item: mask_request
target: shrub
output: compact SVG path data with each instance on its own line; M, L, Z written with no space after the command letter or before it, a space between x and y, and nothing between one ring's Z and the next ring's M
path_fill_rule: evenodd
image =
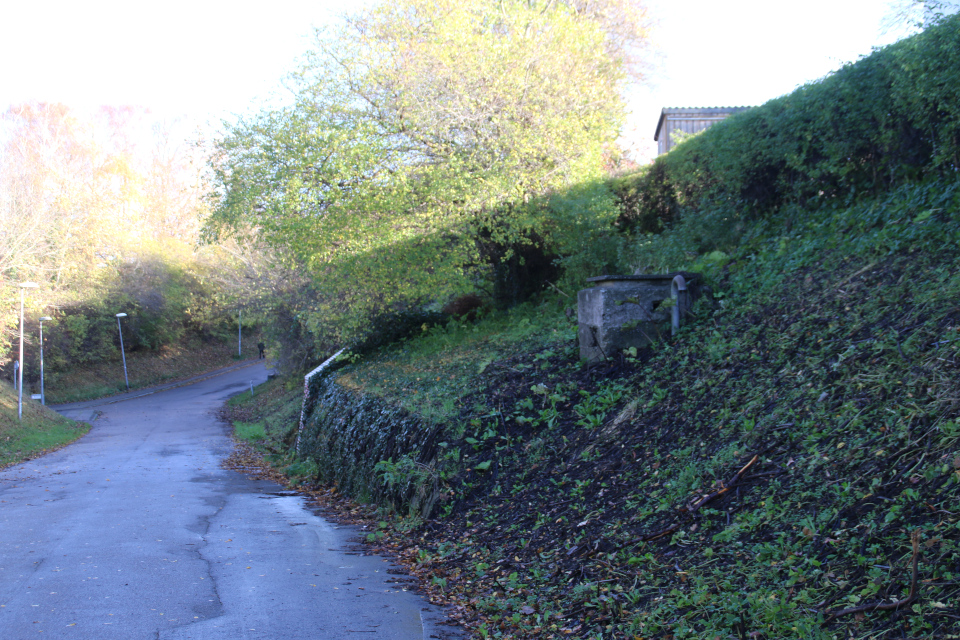
M635 175L614 181L611 186L621 202L620 227L638 233L656 232L685 216L707 213L735 227L738 221L762 219L790 204L804 204L830 198L857 198L862 194L874 194L923 177L955 175L960 167L960 17L955 16L923 33L890 46L790 94L732 116L657 159L653 166Z

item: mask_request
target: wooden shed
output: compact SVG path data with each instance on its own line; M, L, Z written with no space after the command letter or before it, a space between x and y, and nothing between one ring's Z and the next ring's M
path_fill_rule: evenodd
M673 133L678 131L687 134L697 133L724 119L730 115L751 108L746 106L734 107L680 108L662 108L654 139L658 142L658 155L663 154L670 150L677 142Z

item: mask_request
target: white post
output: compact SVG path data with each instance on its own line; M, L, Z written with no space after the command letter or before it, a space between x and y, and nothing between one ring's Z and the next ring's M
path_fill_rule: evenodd
M120 342L124 371L126 387L129 392L129 383L126 363L125 360L125 354L123 342L122 337L122 330L120 320L120 318L128 316L125 312L116 314L118 325L118 330L120 338Z
M23 341L24 307L24 299L23 286L21 283L20 296L20 308L19 331L19 358L20 366L18 370L18 419L22 421L22 387L23 375L24 347Z
M19 351L19 358L20 366L18 372L19 379L18 384L18 419L22 420L23 373L24 363L24 288L37 288L38 284L30 282L19 283L20 291Z
M687 289L685 279L682 275L678 274L674 278L671 284L671 295L674 301L674 305L671 310L671 334L675 336L679 331L681 319L681 311L684 310L680 305L686 305L686 301Z
M238 357L242 358L242 310L238 310Z
M43 322L51 320L53 318L44 316L39 318L40 324L40 357L41 379L41 403L45 406L44 367L44 363L43 350L44 346L43 341Z

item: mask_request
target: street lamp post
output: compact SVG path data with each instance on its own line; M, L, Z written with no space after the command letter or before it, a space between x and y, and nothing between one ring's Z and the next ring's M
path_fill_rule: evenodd
M43 321L49 321L53 318L47 316L39 317L40 327L40 358L41 380L41 403L45 405L44 368L43 345Z
M19 284L20 290L20 311L19 334L19 359L20 365L18 373L19 378L18 383L18 419L22 420L23 373L24 363L24 289L31 288L38 288L38 284L30 282L23 282Z
M118 330L120 338L121 351L123 362L124 371L126 387L129 392L129 383L126 364L125 359L125 355L122 337L122 330L120 320L120 318L128 316L126 313L117 313L116 316L118 324Z

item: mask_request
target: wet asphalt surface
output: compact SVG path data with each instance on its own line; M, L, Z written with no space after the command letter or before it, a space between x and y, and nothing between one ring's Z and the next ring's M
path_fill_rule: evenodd
M213 414L225 399L267 379L266 368L257 364L151 394L59 407L61 413L84 420L97 415L87 436L59 451L0 472L0 639L31 638L209 640L333 640L363 638L415 640L441 636L441 614L408 589L389 560L356 552L349 542L357 532L331 524L313 513L302 499L278 485L219 467L233 447L226 428Z

